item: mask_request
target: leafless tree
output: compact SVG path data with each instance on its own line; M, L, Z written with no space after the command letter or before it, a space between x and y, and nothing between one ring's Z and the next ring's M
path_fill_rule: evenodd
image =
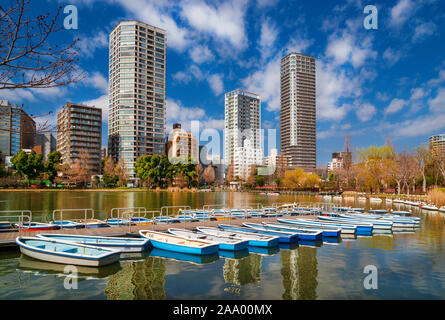
M202 176L206 184L212 184L215 180L215 171L212 165L210 164L209 164L204 171Z
M55 45L50 43L50 36L64 29L58 20L62 7L58 7L56 14L47 13L35 16L30 15L30 0L8 0L0 5L0 89L37 88L46 88L63 86L80 81L85 74L76 67L78 60L78 51L75 47L78 39L66 46Z

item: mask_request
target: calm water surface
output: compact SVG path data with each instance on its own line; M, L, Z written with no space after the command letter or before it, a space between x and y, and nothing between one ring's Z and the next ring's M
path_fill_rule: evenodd
M137 256L129 257L114 265L101 268L79 268L78 290L64 290L64 266L38 261L22 256L17 252L0 252L0 299L445 299L445 217L443 213L414 210L414 215L422 218L421 227L414 232L405 232L377 235L352 239L343 238L335 243L312 244L308 243L289 248L284 247L266 252L257 249L234 256L212 256L204 258L182 255L156 250ZM301 202L322 201L320 197L284 195L270 197L258 194L222 192L206 193L91 192L0 192L0 210L12 210L31 209L36 220L59 208L93 208L99 218L106 218L113 207L133 207L142 206L152 210L167 205L189 205L193 208L201 207L205 204L222 203L232 207L259 202L266 204L296 200ZM364 290L363 281L366 276L362 271L366 265L375 265L378 269L378 290ZM358 207L359 203L345 202L342 204ZM394 209L410 209L395 204ZM373 208L386 208L381 205Z

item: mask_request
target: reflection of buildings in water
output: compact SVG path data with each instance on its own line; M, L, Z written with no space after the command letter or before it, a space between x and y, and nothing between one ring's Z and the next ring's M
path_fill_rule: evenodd
M249 256L241 259L226 259L223 268L223 272L224 278L226 283L232 283L239 286L245 285L251 283L259 283L261 280L261 274L262 256L254 254L250 254Z
M282 296L283 300L310 299L316 299L317 279L318 272L316 254L316 248L306 247L299 247L297 250L281 251L281 259L282 265L281 274L283 278L283 282L284 292Z
M112 300L158 300L165 299L166 295L164 287L165 285L165 273L166 269L163 259L149 257L143 261L125 262L120 271L110 277L105 292L107 299Z

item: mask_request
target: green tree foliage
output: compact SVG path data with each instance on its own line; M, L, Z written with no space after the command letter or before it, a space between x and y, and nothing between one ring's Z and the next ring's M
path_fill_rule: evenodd
M48 175L48 179L53 183L55 178L57 175L57 167L61 162L62 154L58 151L54 151L48 155L46 162L44 164L44 170Z
M36 178L43 172L44 166L42 160L44 155L40 154L35 154L34 152L28 153L22 150L11 158L12 168L16 171L19 176L24 177L28 181Z

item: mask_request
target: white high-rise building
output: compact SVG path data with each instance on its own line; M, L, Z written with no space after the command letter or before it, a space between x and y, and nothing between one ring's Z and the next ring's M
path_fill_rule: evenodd
M111 31L109 43L109 95L108 152L115 162L123 159L131 179L135 178L134 173L134 166L138 157L146 154L163 155L165 146L165 79L166 57L166 31L139 21L122 21Z
M224 157L226 167L233 162L234 168L234 175L242 179L246 179L250 172L250 168L252 164L257 165L262 165L261 130L261 104L260 97L256 94L238 89L225 94L225 135L224 139L225 151Z

